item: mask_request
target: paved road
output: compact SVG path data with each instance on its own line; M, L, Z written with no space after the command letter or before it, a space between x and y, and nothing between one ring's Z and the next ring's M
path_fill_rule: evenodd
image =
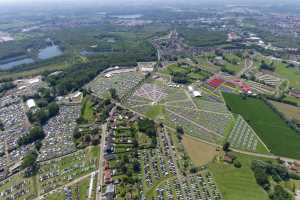
M96 193L96 200L101 200L102 198L102 190L99 190L99 188L102 188L103 184L103 169L104 153L104 149L105 141L107 130L107 124L103 124L102 127L102 134L101 138L100 151L99 164L97 184Z

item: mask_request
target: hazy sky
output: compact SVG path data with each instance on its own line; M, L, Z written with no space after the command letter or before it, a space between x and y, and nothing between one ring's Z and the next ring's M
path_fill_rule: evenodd
M164 3L168 2L173 3L199 3L203 2L207 3L212 2L216 2L224 4L237 3L247 3L260 2L260 3L264 2L277 4L289 2L292 3L297 2L299 4L300 0L0 0L0 5L19 5L50 4L69 4L71 3L75 5L86 5L90 4L105 5L114 5L112 4L119 5L131 3L134 4L142 4L146 2L147 4L152 3Z

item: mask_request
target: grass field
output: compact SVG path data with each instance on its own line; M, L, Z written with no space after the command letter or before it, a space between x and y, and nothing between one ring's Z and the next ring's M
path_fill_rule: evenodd
M93 114L93 104L90 98L89 97L85 97L87 98L84 98L83 102L82 115L83 119L87 121L89 123L93 122L95 118Z
M238 114L242 115L243 117L250 125L271 151L273 153L277 155L282 156L293 158L300 159L300 153L299 149L300 141L300 135L298 134L285 123L277 114L260 99L253 98L247 97L249 98L244 99L240 96L233 94L224 93L224 97L227 104L231 111Z
M279 75L282 78L289 80L291 86L296 88L299 89L300 89L300 70L299 70L296 68L287 67L287 65L279 62L275 62L275 67L276 65L275 72L275 73Z
M257 184L253 173L250 167L253 157L248 156L239 154L237 154L237 159L241 162L242 166L240 169L236 168L232 165L226 164L221 161L215 161L209 164L209 168L211 172L212 172L218 187L220 190L224 199L225 200L265 200L269 199L267 193Z
M182 142L186 151L192 160L192 161L196 166L200 166L208 163L213 160L215 156L219 153L216 149L217 147L210 145L190 136L184 136Z
M292 119L296 119L300 121L300 108L298 107L287 104L274 101L270 101L276 108L279 112L281 112L284 116L290 120Z
M154 105L150 107L149 108L146 112L146 116L149 118L154 119L158 119L156 118L162 115L163 115L164 109L164 105Z
M300 98L298 98L291 96L287 96L282 100L285 100L296 103L299 108L300 106Z

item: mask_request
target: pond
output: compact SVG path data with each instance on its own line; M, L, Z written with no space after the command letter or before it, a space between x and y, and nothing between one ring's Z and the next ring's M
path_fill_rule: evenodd
M63 54L62 50L60 49L58 45L51 44L53 45L49 46L45 47L47 48L40 49L38 54L38 58L43 60L46 59L47 59L59 56Z

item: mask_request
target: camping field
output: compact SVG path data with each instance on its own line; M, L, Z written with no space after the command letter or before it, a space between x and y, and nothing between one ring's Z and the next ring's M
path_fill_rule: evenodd
M234 114L235 113L240 114L250 125L271 151L271 153L281 156L293 158L300 159L300 153L299 149L300 141L300 135L298 134L285 123L275 112L260 99L250 97L244 98L238 95L225 93L223 95L228 106Z

